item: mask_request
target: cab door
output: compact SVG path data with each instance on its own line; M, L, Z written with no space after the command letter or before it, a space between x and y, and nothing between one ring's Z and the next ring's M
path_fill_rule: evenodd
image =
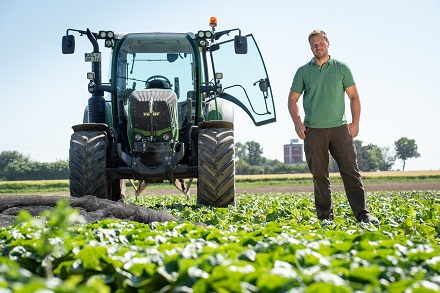
M268 124L276 121L276 116L273 97L269 79L263 59L257 44L252 34L245 35L247 42L247 54L236 54L234 40L232 39L218 43L219 49L211 51L211 60L214 73L223 73L223 77L221 80L222 87L221 98L231 101L245 111L252 120L256 126Z

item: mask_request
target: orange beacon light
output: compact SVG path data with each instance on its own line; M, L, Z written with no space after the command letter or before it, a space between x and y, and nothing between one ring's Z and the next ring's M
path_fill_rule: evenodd
M217 18L215 17L210 17L209 25L213 28L215 28L217 25Z

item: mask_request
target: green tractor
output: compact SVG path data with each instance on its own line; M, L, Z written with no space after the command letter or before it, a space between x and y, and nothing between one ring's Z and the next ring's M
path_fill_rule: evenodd
M64 54L72 54L75 50L75 39L71 31L87 37L93 46L93 52L85 54L85 62L91 62L92 71L87 74L90 97L84 113L83 123L72 127L74 132L71 137L69 155L70 179L70 193L74 198L89 195L116 201L124 198L126 179L132 183L137 197L148 184L170 182L187 195L193 179L197 177L197 204L225 207L235 203L234 104L238 105L258 126L277 121L272 94L266 69L258 47L252 34L242 35L240 28L215 32L216 18L210 18L211 29L195 33L115 33L111 31L100 31L96 33L86 30L68 29L62 40L62 50ZM98 43L99 39L103 41L106 48L111 50L110 74L108 84L101 81L101 54ZM228 36L233 32L239 32L233 37Z

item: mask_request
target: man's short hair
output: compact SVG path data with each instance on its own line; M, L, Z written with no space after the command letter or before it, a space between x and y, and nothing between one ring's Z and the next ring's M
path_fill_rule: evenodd
M315 30L311 32L308 38L309 44L311 39L311 38L317 35L319 35L325 38L325 39L328 43L328 38L326 33L322 30Z

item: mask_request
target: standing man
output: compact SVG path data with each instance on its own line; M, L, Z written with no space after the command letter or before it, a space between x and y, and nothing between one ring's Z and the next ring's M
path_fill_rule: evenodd
M313 176L315 203L318 219L322 220L326 219L330 220L334 218L328 167L329 163L329 152L335 160L339 168L349 203L356 219L360 222L378 223L378 219L369 214L366 203L364 189L357 163L357 157L353 140L358 134L361 108L359 95L351 72L348 66L341 62L330 57L328 50L330 44L325 32L321 30L314 30L308 38L314 58L296 71L288 98L288 106L290 114L295 125L295 130L298 136L304 141L306 159L309 169ZM350 100L350 106L352 117L352 121L348 126L345 114L345 92ZM298 100L304 92L303 105L305 114L304 123L301 119L299 111Z

